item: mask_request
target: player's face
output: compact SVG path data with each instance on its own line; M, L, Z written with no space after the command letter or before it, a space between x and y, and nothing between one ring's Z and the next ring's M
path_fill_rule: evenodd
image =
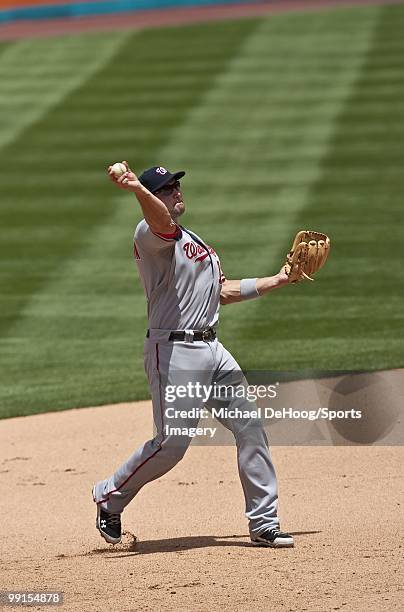
M166 206L170 213L174 221L177 218L185 212L185 205L184 205L180 182L177 180L169 183L159 190L154 193Z

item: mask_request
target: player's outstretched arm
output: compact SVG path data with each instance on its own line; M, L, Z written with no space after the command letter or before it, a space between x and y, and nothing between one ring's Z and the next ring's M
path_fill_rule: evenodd
M225 280L221 288L220 303L223 305L239 302L259 297L289 283L288 277L283 266L277 275L254 279L232 280Z
M147 188L142 185L134 172L129 168L128 164L125 160L123 163L126 167L127 171L118 177L113 170L113 166L108 166L108 173L110 180L116 184L120 188L134 193L142 209L144 217L153 232L167 234L174 233L177 227L164 203L156 196L151 193Z

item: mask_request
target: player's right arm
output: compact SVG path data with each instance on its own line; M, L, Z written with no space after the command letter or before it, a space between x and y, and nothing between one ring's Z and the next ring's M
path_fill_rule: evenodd
M124 162L128 170L121 177L117 178L113 173L109 165L108 172L110 179L119 187L123 189L134 193L143 211L144 218L152 231L157 234L167 235L174 234L178 229L169 212L166 206L158 197L154 195L145 187L141 184L138 178L132 170L128 166L127 162Z

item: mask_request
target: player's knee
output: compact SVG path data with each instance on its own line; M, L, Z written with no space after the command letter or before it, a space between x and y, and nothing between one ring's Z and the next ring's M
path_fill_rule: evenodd
M236 443L238 445L246 444L255 446L258 445L263 444L267 445L268 443L266 434L264 429L260 420L250 420L246 426L241 427L237 430L233 432L235 437Z
M176 465L184 456L186 452L189 445L182 442L178 443L175 441L165 445L163 444L165 460L172 466Z

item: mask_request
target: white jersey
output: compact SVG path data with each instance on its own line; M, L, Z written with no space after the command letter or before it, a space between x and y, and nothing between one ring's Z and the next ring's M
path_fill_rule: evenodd
M219 258L214 250L204 242L194 233L180 225L174 234L154 234L144 219L136 227L134 238L134 254L146 296L149 328L165 330L183 330L187 329L202 330L218 324L221 286L225 279L221 269Z

